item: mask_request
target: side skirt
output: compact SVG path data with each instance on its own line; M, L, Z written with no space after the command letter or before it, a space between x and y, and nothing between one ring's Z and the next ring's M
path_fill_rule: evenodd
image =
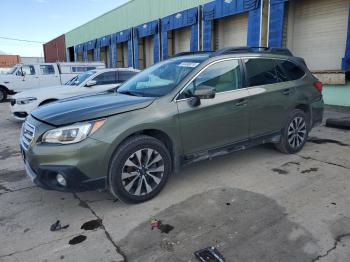
M273 143L278 143L281 138L281 132L276 132L274 133L265 135L251 138L230 144L220 147L209 149L205 151L201 151L197 153L189 154L182 157L181 165L186 165L194 163L200 161L228 154L234 152L254 147L262 144Z

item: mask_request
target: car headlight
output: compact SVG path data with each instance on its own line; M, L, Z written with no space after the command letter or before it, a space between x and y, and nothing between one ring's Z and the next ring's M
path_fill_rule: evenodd
M92 122L80 123L51 130L50 130L43 134L42 141L44 143L48 143L71 144L80 142L87 138L90 135L96 132L105 123L106 119L101 120L93 121Z
M16 104L20 105L27 104L33 101L37 100L37 98L33 97L26 97L28 98L24 98L16 99Z

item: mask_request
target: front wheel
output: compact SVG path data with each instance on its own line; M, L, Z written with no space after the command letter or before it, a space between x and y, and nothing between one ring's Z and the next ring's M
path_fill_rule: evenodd
M279 143L275 145L278 150L284 153L289 154L293 154L298 152L302 149L306 142L308 137L308 127L306 119L306 115L302 110L296 109L291 113L285 126L282 130L281 135L281 139Z
M5 89L1 88L0 89L0 102L2 102L6 101L7 97L7 91Z
M171 157L169 152L162 142L152 137L141 135L139 136L131 137L121 144L112 158L108 176L109 180L109 188L111 193L122 201L132 203L140 203L151 199L157 195L164 187L171 172Z

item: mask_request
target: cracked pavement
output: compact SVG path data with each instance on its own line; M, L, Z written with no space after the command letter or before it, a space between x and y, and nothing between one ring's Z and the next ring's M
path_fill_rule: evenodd
M10 119L8 102L0 105L0 261L192 261L196 261L193 255L195 250L214 245L228 261L324 261L345 262L350 261L350 131L320 127L315 128L310 135L310 141L298 155L283 155L267 145L187 166L178 174L170 178L168 184L158 197L146 203L135 205L128 205L116 200L106 192L64 193L44 190L36 187L26 178L18 148L20 123ZM168 234L152 229L148 221L154 217L174 227ZM101 219L102 223L91 230L81 229L83 223ZM58 220L64 225L69 224L67 229L51 232L49 227ZM347 116L343 113L326 111L326 116Z

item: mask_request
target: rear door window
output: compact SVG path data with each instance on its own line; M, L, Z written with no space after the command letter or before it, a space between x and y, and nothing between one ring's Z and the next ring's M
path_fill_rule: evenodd
M247 72L248 82L250 87L271 84L279 83L280 81L277 75L277 65L273 59L268 59L254 58L252 59L245 59L245 64Z
M118 81L120 82L124 82L128 80L132 77L137 74L137 72L129 71L118 71Z
M40 74L43 75L48 75L55 74L55 70L53 65L40 65Z
M92 79L96 81L96 85L104 85L117 83L117 73L116 71L112 71L110 72L106 72L101 74Z

